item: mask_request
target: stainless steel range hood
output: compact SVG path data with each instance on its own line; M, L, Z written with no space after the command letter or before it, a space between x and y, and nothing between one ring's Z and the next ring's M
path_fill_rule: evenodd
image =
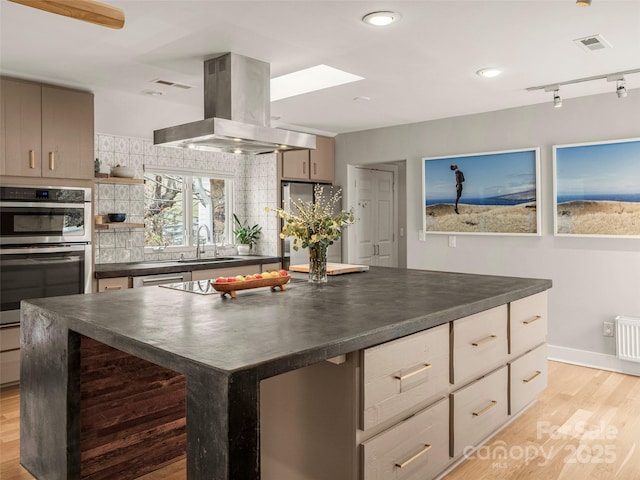
M270 65L265 62L232 53L227 53L204 62L204 93L205 119L191 123L165 128L154 131L154 144L159 145L190 148L207 147L214 150L250 154L272 153L277 150L316 149L316 136L309 134L270 127Z

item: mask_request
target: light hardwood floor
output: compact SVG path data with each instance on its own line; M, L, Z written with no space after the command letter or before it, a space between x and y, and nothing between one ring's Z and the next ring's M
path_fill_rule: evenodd
M549 361L549 386L540 396L537 403L494 437L447 476L445 480L615 480L640 480L640 377L632 376ZM19 464L19 388L4 389L0 393L0 480L29 480L33 478ZM181 480L185 478L184 461L140 478L146 480Z

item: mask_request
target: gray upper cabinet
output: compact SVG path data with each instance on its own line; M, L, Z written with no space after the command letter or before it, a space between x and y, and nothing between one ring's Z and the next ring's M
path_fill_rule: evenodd
M42 173L41 164L41 85L3 78L1 82L2 128L0 127L2 144L0 173L4 175L40 177Z
M1 151L0 173L4 175L72 179L91 179L93 175L94 105L92 93L13 79L1 78L2 96L2 143L4 147Z
M325 183L334 183L335 140L333 138L316 136L316 150L299 150L283 152L280 156L281 166L281 178L285 180L310 181Z

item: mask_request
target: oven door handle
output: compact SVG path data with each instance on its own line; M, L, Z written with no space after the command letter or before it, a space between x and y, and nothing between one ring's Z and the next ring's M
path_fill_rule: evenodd
M4 248L0 249L0 255L19 254L46 253L54 253L77 252L83 251L87 248L87 244L81 244L79 245L71 245L46 247L37 247L15 248Z
M41 207L50 209L71 208L77 209L80 208L84 209L88 204L90 202L67 203L45 202L10 202L2 201L0 204L1 207L23 207L28 208Z
M55 264L72 263L76 263L81 261L80 257L62 257L58 258L51 259L49 258L45 259L30 259L33 261L41 264L50 265Z

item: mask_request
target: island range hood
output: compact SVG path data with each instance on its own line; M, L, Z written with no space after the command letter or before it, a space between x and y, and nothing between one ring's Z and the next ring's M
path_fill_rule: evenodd
M270 65L265 62L233 53L226 53L204 62L204 95L205 119L154 131L154 145L190 148L205 148L214 150L247 154L272 153L279 150L316 149L316 136L309 134L270 127Z

